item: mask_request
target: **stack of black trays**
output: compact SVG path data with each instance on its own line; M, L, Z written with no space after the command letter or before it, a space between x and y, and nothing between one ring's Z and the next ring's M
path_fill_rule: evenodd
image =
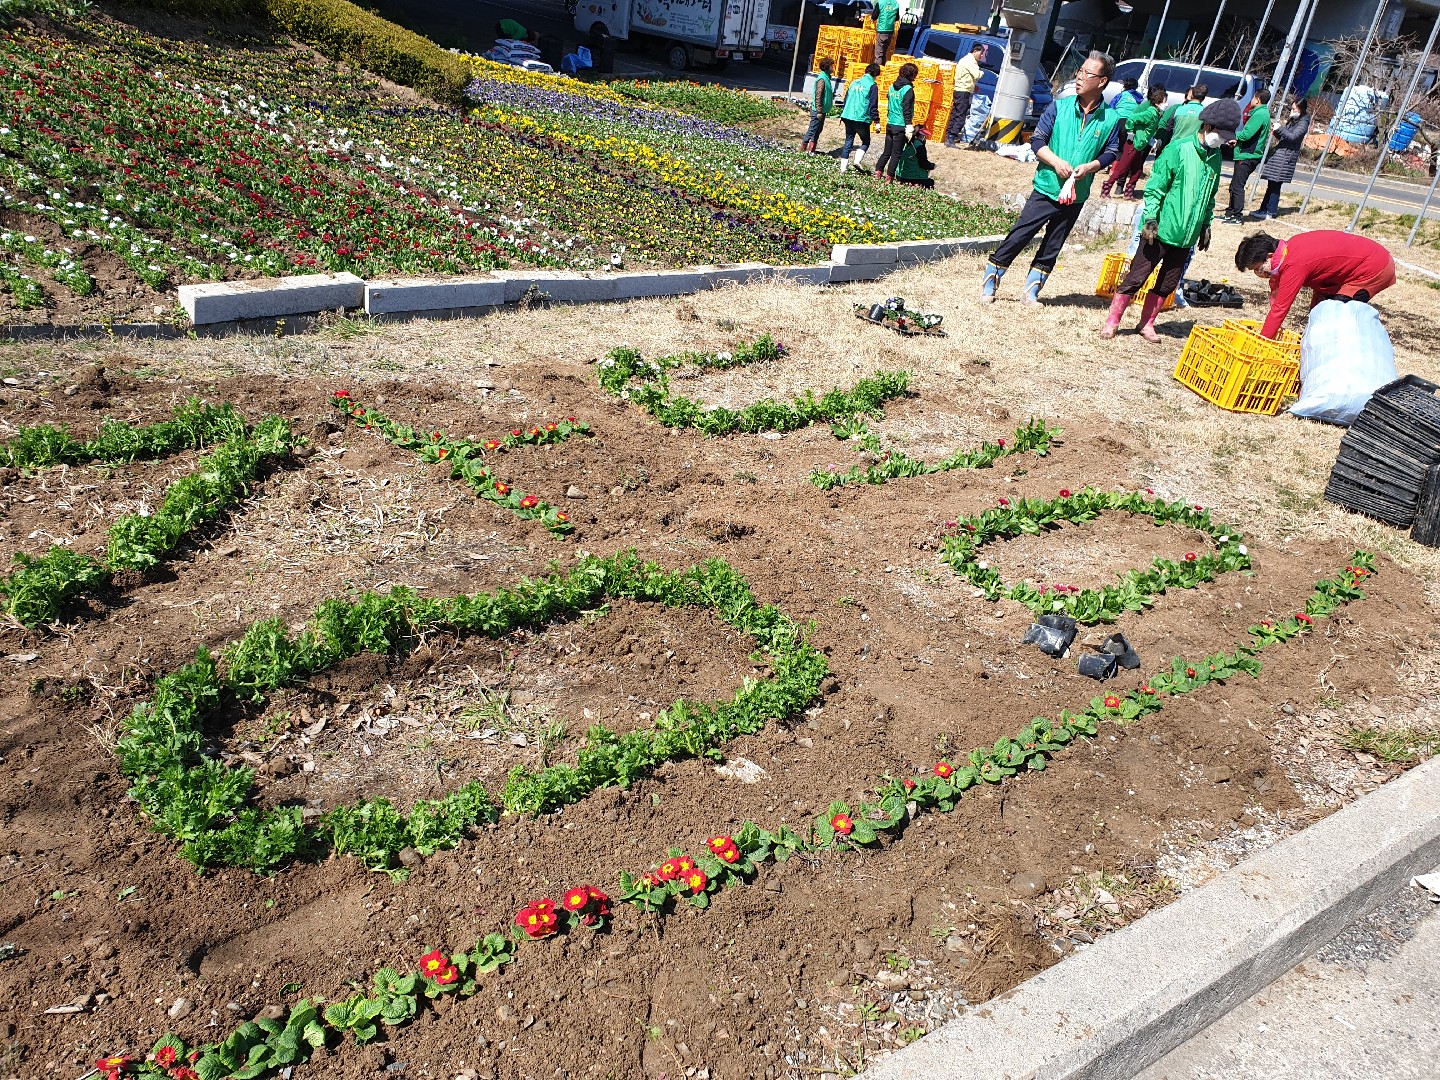
M1405 530L1414 525L1429 469L1440 462L1440 386L1411 374L1378 389L1341 441L1339 455L1324 493L1327 500Z

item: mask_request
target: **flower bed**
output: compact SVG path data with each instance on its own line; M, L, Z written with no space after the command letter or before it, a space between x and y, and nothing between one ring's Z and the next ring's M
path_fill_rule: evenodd
M842 855L878 845L886 833L891 842L901 841L905 827L928 811L951 812L970 787L999 784L1028 770L1043 770L1070 743L1098 735L1101 724L1129 725L1163 709L1166 701L1242 675L1260 677L1262 651L1304 634L1344 605L1366 597L1360 585L1373 571L1373 557L1357 550L1345 570L1317 582L1302 611L1281 622L1250 627L1248 642L1196 661L1178 657L1139 690L1094 699L1079 711L1062 710L1054 720L1038 717L1012 738L974 749L963 759L940 758L924 773L879 779L870 802L833 801L803 832L782 825L770 831L746 820L734 833L709 835L693 857L677 846L647 872L619 871L615 898L589 884L565 889L560 906L548 896L530 901L515 914L508 937L493 932L482 937L473 950L450 953L437 948L419 957L416 970L405 975L384 967L372 976L373 992L357 991L321 1011L308 997L293 1005L287 1017L243 1023L223 1041L190 1048L173 1034L162 1037L142 1060L113 1055L94 1062L103 1076L148 1075L188 1080L192 1062L195 1077L252 1077L304 1063L315 1049L335 1045L349 1035L362 1044L378 1036L381 1025L394 1029L414 1021L425 1002L450 994L463 999L478 992L479 978L517 959L520 944L604 927L614 902L632 905L643 914L662 917L680 904L704 910L718 891L754 881L767 865L827 852Z

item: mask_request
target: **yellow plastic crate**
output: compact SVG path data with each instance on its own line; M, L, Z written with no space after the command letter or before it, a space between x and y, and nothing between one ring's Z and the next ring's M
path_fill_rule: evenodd
M1122 253L1110 253L1105 256L1094 295L1108 298L1114 296L1129 267L1129 258ZM1159 268L1157 267L1143 286L1136 294L1136 299L1142 301L1156 283ZM1166 300L1161 310L1169 310L1174 304L1173 292Z
M1219 328L1199 326L1193 327L1174 372L1174 378L1210 402L1231 411L1275 416L1284 400L1299 392L1299 342L1276 342L1261 337L1250 327L1228 323Z

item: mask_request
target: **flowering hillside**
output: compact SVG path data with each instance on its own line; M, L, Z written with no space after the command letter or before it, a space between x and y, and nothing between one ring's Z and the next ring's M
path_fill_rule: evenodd
M883 190L836 173L830 160L802 156L745 130L643 103L604 86L535 75L478 60L464 111L423 104L284 43L166 39L99 16L60 30L17 29L0 35L0 82L7 114L0 114L0 200L8 226L0 235L0 275L16 308L44 306L58 295L83 296L112 279L140 283L157 293L186 281L326 270L369 275L453 273L516 264L581 268L608 265L619 248L630 266L747 261L816 262L831 244L990 231L995 213L927 193Z

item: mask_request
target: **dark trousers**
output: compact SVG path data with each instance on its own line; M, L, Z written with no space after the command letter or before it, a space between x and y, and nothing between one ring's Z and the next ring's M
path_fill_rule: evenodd
M1275 181L1267 181L1267 189L1260 209L1260 213L1266 213L1274 216L1279 214L1279 200L1283 183Z
M875 61L883 66L888 59L890 51L893 45L895 35L893 31L886 33L877 33L875 49Z
M1242 160L1238 159L1233 162L1233 169L1232 178L1229 190L1229 200L1227 212L1230 216L1238 217L1243 215L1245 203L1245 190L1249 179L1258 165L1258 159Z
M893 178L899 162L899 157L906 140L904 126L886 125L885 144L880 158L876 164L876 174L885 173Z
M802 145L807 145L813 142L817 142L823 128L826 118L824 113L816 111L812 113Z
M851 155L857 140L864 151L868 151L871 141L870 126L869 122L843 119L845 138L842 150L842 157L847 158Z
M1134 143L1127 140L1124 144L1118 159L1112 168L1110 175L1102 186L1102 194L1108 195L1112 188L1117 186L1127 195L1133 195L1137 181L1143 176L1144 166L1148 153L1148 146L1143 150L1136 147Z
M922 188L933 189L935 185L934 179L929 177L921 178L909 178L897 177L896 182L904 184L922 187Z
M1143 287L1157 265L1161 268L1156 284L1150 294L1162 297L1170 295L1178 287L1192 249L1165 244L1157 240L1149 243L1142 243L1132 260L1125 277L1117 289L1117 293L1133 296Z
M950 145L963 139L973 96L973 91L955 91L952 97L952 113L944 134L944 144Z
M1034 190L1023 207L1019 217L1006 237L990 256L990 262L1001 268L1008 268L1025 247L1043 228L1045 232L1031 266L1048 272L1052 270L1083 207L1083 202L1078 201L1067 205L1063 205Z

